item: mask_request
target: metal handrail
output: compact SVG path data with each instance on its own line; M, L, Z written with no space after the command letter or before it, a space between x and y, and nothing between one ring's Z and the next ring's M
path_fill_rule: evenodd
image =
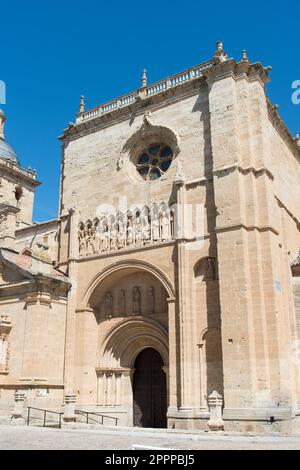
M100 413L94 412L89 412L81 410L75 410L75 414L80 414L84 416L86 416L86 423L89 424L89 421L93 421L99 424L103 425L104 423L104 418L106 418L111 419L115 421L115 424L117 427L119 418L113 417L108 415L104 415ZM96 420L92 418L90 418L90 414L91 415L97 416L101 418L101 423L100 423Z
M43 417L43 427L46 427L47 413L59 415L59 420L58 425L60 430L61 429L62 419L63 412L59 412L43 409L32 407L28 407L27 420L27 426L29 426L30 422L30 414L31 410L39 411L43 412L44 416Z

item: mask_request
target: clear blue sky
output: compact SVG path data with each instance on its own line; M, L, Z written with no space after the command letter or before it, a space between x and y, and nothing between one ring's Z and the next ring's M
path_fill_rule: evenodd
M0 79L7 83L7 104L3 106L8 116L6 136L20 157L22 166L31 166L37 168L39 180L44 184L37 190L34 219L40 221L57 217L61 152L57 137L70 121L74 121L81 93L85 95L87 107L91 107L135 89L139 87L142 67L147 67L149 80L153 82L171 74L210 59L215 49L215 42L221 39L229 56L240 58L242 49L246 48L249 59L273 66L272 81L267 91L273 102L280 105L280 113L293 133L300 127L300 107L291 103L291 82L300 79L299 60L299 2L287 1L278 4L270 1L235 2L214 0L210 2L192 0L146 1L46 0L0 0L1 24Z

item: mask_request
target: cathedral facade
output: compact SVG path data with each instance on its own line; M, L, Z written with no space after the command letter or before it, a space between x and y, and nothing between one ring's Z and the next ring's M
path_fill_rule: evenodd
M4 112L0 113L1 130L0 141L0 413L4 417L14 409L15 392L23 393L27 406L60 411L71 396L77 410L95 412L118 420L119 425L184 429L219 429L243 431L296 430L300 420L300 141L292 136L266 95L270 68L249 61L244 51L240 61L229 58L219 42L211 60L149 86L145 70L140 89L87 111L82 97L77 118L61 134L62 152L60 203L58 220L32 224L34 193L39 183L35 172L22 168L17 156L4 139Z

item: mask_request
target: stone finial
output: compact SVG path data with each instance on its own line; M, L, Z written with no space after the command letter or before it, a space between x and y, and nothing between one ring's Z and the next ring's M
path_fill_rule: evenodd
M208 426L211 431L219 431L224 429L224 422L222 418L222 414L223 398L217 391L214 391L209 395L208 400L209 407L210 413L210 418L208 422Z
M79 106L80 113L81 113L85 111L85 98L82 94L80 101L80 108Z
M300 136L298 130L296 133L295 140L294 138L296 145L300 147Z
M6 119L6 117L4 112L1 108L0 110L0 138L4 140L4 126Z
M143 69L141 82L141 86L142 88L146 87L148 82L147 75L147 70L145 69Z
M227 60L228 58L227 54L226 53L223 49L223 43L220 41L218 41L216 45L217 48L214 54L213 58L218 62L223 62Z
M223 51L223 43L220 41L218 41L217 44L217 51Z
M246 50L243 50L242 53L242 61L244 62L248 62L249 60L247 56Z

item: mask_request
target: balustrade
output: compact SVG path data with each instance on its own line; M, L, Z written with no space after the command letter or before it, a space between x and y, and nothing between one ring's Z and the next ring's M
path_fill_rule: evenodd
M147 98L166 91L169 88L174 88L194 79L200 77L205 70L213 66L214 62L210 61L169 77L168 78L143 88L143 92ZM138 96L138 92L131 93L117 99L110 101L88 111L79 114L77 118L77 122L93 119L101 115L115 110L121 107L125 107L130 105L137 101Z

